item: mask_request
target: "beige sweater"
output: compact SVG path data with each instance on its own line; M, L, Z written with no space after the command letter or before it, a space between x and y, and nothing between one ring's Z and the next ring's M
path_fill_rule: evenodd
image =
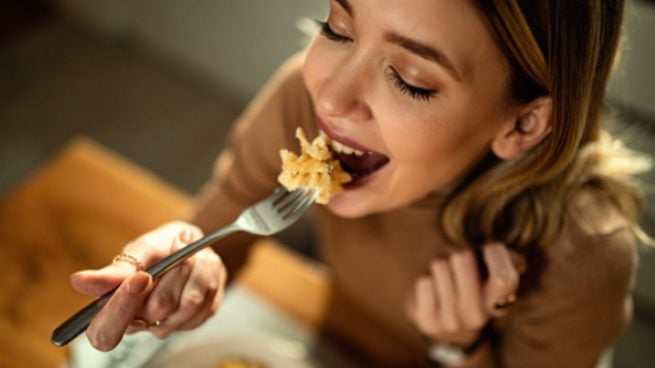
M564 229L558 241L542 249L541 257L532 256L518 300L507 317L491 322L496 337L477 350L466 366L475 367L593 367L603 352L610 347L625 329L631 317L631 291L636 263L635 243L627 224L612 206L583 193L571 205ZM405 208L353 220L339 218L320 206L314 206L322 257L334 273L336 284L366 313L385 328L407 352L401 359L385 361L388 366L419 366L425 363L425 349L419 334L405 316L403 306L409 291L418 276L427 272L427 264L433 257L446 254L450 251L434 223L437 213L438 198L427 198ZM302 55L298 55L287 62L259 94L236 124L228 148L219 157L213 179L208 182L200 196L193 220L206 232L232 221L242 209L270 194L277 185L276 180L281 164L278 152L282 148L298 151L294 135L295 128L301 125L310 138L317 134L311 102L301 77ZM233 273L244 260L251 237L237 236L217 244L217 250Z

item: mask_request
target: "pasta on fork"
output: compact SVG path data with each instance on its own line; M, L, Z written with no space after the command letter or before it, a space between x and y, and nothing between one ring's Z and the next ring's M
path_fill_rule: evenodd
M329 138L322 133L310 143L307 139L303 130L299 127L296 131L296 137L300 142L301 153L297 155L283 148L280 152L282 163L282 169L277 181L290 191L300 188L315 190L318 194L316 203L327 204L332 196L343 191L342 184L351 180L351 176L343 170L338 160L334 159L329 148Z

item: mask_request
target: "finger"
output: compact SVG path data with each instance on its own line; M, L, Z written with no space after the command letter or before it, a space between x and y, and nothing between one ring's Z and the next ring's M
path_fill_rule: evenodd
M210 317L215 313L218 307L218 301L222 296L222 289L209 289L205 296L205 300L203 304L199 309L199 311L188 320L178 327L178 330L191 330L196 328L206 321Z
M144 272L139 272L130 276L124 281L90 324L86 332L88 338L91 344L97 349L103 351L108 351L114 348L121 340L124 333L148 294L152 281L150 275Z
M487 309L495 315L503 314L503 311L499 311L495 306L498 301L516 294L519 286L519 273L513 263L509 252L503 244L499 243L492 243L483 247L483 256L489 273L489 277L485 287L485 305Z
M121 253L125 257L117 257L108 265L100 269L80 271L71 275L70 280L73 287L79 292L90 295L99 296L119 285L127 276L139 270L138 266L145 268L166 256L169 252L171 242L182 229L188 229L194 233L201 232L198 228L181 222L173 222L158 228L146 234L127 244Z
M219 286L211 269L218 266L217 256L209 249L205 249L198 253L195 260L196 264L191 273L180 297L179 306L175 313L171 314L161 326L150 330L158 337L163 338L172 332L177 330L188 321L206 305L205 300L207 295L214 295ZM210 294L213 290L214 294Z
M145 307L138 314L139 318L148 321L164 321L169 315L174 313L179 306L179 301L181 297L181 293L193 267L195 262L194 257L190 257L181 264L172 269L161 277L155 285L155 289L151 292ZM172 234L175 235L172 243L167 253L158 258L162 258L175 251L202 237L203 233L199 228L190 224L179 222L173 222L155 231L160 233L159 238L168 237ZM152 331L153 327L140 326L132 324L128 327L127 334L148 330ZM156 239L146 239L146 242L152 242Z
M188 330L196 328L210 317L215 314L222 299L227 277L227 272L219 256L218 258L220 263L218 267L213 268L215 277L218 281L218 290L213 290L210 288L206 297L206 302L201 311L201 312L185 323L179 328L182 330Z
M405 300L404 306L405 312L411 321L417 324L417 318L416 309L417 301L416 303L417 295L417 289L416 284L414 286L408 294Z
M487 315L484 311L482 288L477 263L474 255L471 250L457 252L450 256L450 265L452 269L455 280L456 291L458 300L458 310L461 323L470 330L477 330L483 327L487 320Z
M157 262L166 256L170 254L172 241L178 237L180 233L185 230L194 233L201 232L198 228L190 224L178 221L164 225L154 230L143 235L124 247L124 253L131 255L140 261L145 268Z
M439 312L437 317L441 322L437 324L443 327L444 332L455 332L459 327L459 319L457 311L457 295L455 290L455 286L448 260L444 259L436 260L431 263L431 274L433 283L439 304Z
M421 277L416 284L416 323L419 330L424 334L430 336L434 336L442 327L439 323L439 319L437 318L439 301L435 292L435 285L430 277Z
M162 321L175 312L178 308L182 292L194 265L194 261L195 257L190 257L180 264L167 272L157 281L148 299L144 309L140 314L140 317L148 321ZM170 248L172 252L184 247L191 239L186 229L179 232L174 239Z
M85 294L99 296L116 287L128 276L140 270L142 265L135 257L133 261L131 256L126 256L120 257L116 256L112 262L103 268L93 270L85 270L77 272L71 275L70 280L73 287L78 291Z
M70 277L70 282L74 289L81 293L98 297L121 284L121 283L126 277L135 272L135 270L123 270L119 268L113 268L108 266L102 269L96 270L85 270L74 273Z
M204 235L202 231L199 227L188 224L187 225L185 229L184 239L181 239L187 244L197 240L201 239Z

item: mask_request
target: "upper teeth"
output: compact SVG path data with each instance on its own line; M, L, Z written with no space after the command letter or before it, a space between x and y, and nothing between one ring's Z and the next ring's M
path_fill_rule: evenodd
M350 154L354 154L357 156L363 156L365 152L352 148L346 146L336 141L330 139L323 131L319 131L320 136L322 136L326 138L330 143L330 145L333 151L340 153Z
M364 155L364 152L359 150L354 149L346 146L338 142L333 140L331 143L331 147L335 152L349 154L355 154L356 156L360 156Z

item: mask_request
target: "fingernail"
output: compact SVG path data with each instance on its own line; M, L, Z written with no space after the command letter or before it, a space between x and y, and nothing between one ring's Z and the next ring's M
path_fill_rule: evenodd
M130 282L128 285L128 292L135 294L139 294L146 290L149 285L151 281L151 277L149 274L139 271L135 275L131 277Z
M78 271L72 274L71 273L71 277L82 277L87 276L93 273L93 271L91 270L80 270L82 271Z
M192 240L191 234L189 230L188 229L184 229L180 234L180 240L185 244L187 244L191 242Z

